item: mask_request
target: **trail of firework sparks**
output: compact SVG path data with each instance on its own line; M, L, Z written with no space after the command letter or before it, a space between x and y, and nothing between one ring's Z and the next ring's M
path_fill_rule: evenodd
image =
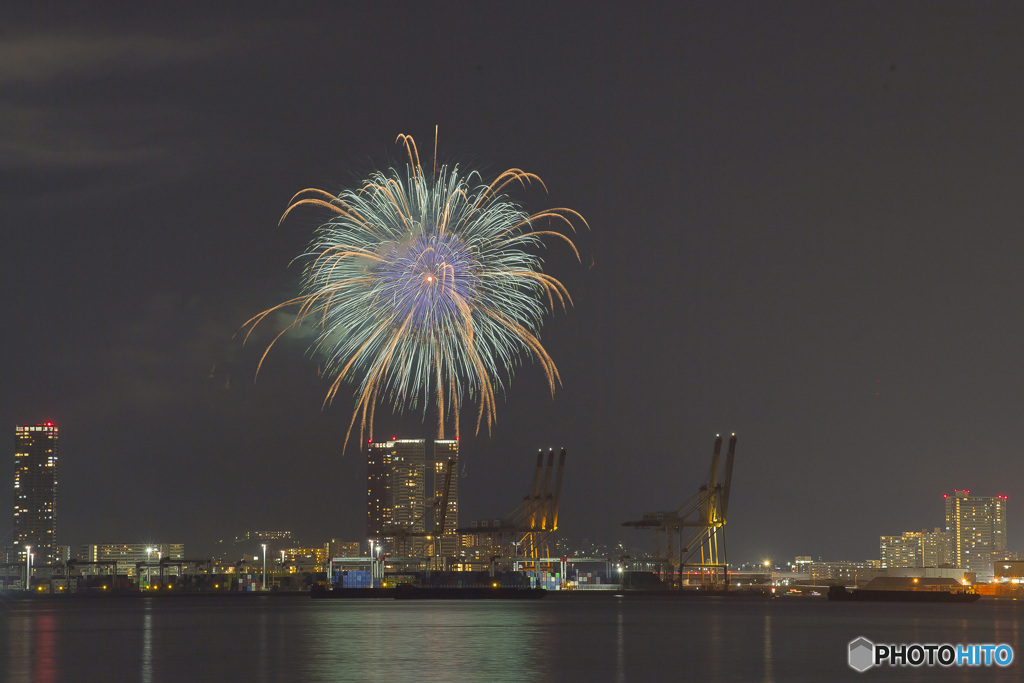
M356 383L355 406L346 437L346 446L358 419L360 442L372 429L377 398L387 401L396 412L437 406L437 438L443 438L448 415L459 436L459 411L465 401L477 403L476 430L494 425L497 391L503 392L524 355L533 356L542 367L553 395L560 380L558 370L538 338L546 310L573 304L567 289L558 280L542 272L539 251L546 237L564 241L580 259L572 239L556 229L534 229L540 218L575 232L575 221L587 225L581 214L566 208L552 208L530 215L503 193L510 184L544 184L537 175L511 168L486 185L478 172L435 164L430 178L424 174L413 137L401 134L396 141L405 147L409 160L404 170L373 171L358 189L347 189L336 195L311 187L294 195L280 222L298 207L311 206L329 210L333 215L315 231L314 238L300 259L305 261L301 294L246 321L247 335L272 312L296 307L295 320L271 341L260 360L260 368L276 341L293 327L312 322L320 331L310 350L323 359L323 374L332 380L324 404L332 402L345 381Z

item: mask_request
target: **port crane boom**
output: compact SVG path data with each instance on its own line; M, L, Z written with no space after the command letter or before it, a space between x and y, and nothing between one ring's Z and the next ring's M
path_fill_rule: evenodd
M623 522L623 526L654 530L658 539L664 538L666 569L674 584L681 585L684 569L700 569L703 582L705 572L711 571L711 582L716 584L719 569L722 573L724 585L728 588L729 580L726 556L725 531L736 444L736 434L730 437L724 468L720 478L722 436L716 436L708 478L691 497L675 509L644 513L641 520Z

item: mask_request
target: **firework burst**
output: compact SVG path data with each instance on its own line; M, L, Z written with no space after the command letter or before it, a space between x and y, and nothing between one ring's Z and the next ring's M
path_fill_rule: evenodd
M568 291L558 280L542 272L539 251L548 237L566 243L579 260L575 244L558 229L575 230L574 221L586 225L585 219L572 209L554 208L530 215L504 193L509 185L545 184L536 175L517 169L506 170L487 185L479 173L442 166L425 175L412 137L401 134L397 139L409 155L405 168L373 172L359 187L333 195L316 188L295 194L280 221L298 207L311 206L331 211L300 260L304 261L301 295L261 313L247 322L248 333L270 314L283 309L297 309L293 322L266 347L260 367L276 341L294 326L314 324L318 332L311 351L321 359L323 373L331 382L324 404L331 403L344 383L355 384L355 407L346 437L346 445L358 420L360 439L371 433L377 402L389 404L397 412L436 407L438 437L442 439L449 420L459 435L459 412L464 404L477 404L476 429L494 424L497 393L503 392L523 357L533 357L542 368L552 394L560 381L558 369L538 339L545 312L572 304ZM548 229L537 229L543 219Z

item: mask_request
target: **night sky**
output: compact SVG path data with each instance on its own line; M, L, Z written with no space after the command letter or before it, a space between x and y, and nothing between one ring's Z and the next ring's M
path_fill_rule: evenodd
M219 9L177 3L170 15L130 2L115 10L5 9L0 31L0 219L3 223L0 418L13 454L15 425L53 420L61 427L59 543L184 542L190 556L250 529L290 529L305 543L364 537L365 455L341 448L351 413L350 391L322 409L326 388L302 338L287 338L255 372L271 328L243 348L235 334L249 317L295 294L300 270L292 265L317 224L311 211L276 223L296 190L349 186L369 168L402 160L394 138L408 132L428 151L439 128L439 159L496 173L512 166L536 172L550 191L516 193L529 209L572 206L591 224L577 239L583 263L552 242L545 269L566 283L577 305L546 321L541 340L559 367L564 385L551 400L540 366L526 361L499 403L494 433L472 436L473 411L463 415L462 520L501 517L526 494L537 448L568 449L560 525L565 536L653 548L650 535L619 526L646 511L680 506L706 477L715 433L739 435L728 529L729 560L878 558L878 536L943 525L942 492L1009 495L1009 547L1024 550L1022 459L1024 190L1024 10L1001 3L647 3L604 12L587 5L459 3L336 3L300 10L278 2ZM432 436L432 424L378 410L376 438ZM12 510L10 485L0 488L0 510ZM10 512L0 524L0 545L10 542Z

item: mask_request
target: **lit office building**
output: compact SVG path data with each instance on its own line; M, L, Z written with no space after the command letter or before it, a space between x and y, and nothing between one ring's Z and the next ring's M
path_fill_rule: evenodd
M32 567L51 566L57 563L56 531L58 468L58 427L50 422L38 425L16 426L16 446L15 450L13 540L16 548L23 559L26 547L31 548Z
M970 496L970 490L954 490L952 495L944 494L946 529L951 536L953 562L957 567L969 570L983 576L993 576L993 555L1006 552L1006 496L1000 495L994 497Z

